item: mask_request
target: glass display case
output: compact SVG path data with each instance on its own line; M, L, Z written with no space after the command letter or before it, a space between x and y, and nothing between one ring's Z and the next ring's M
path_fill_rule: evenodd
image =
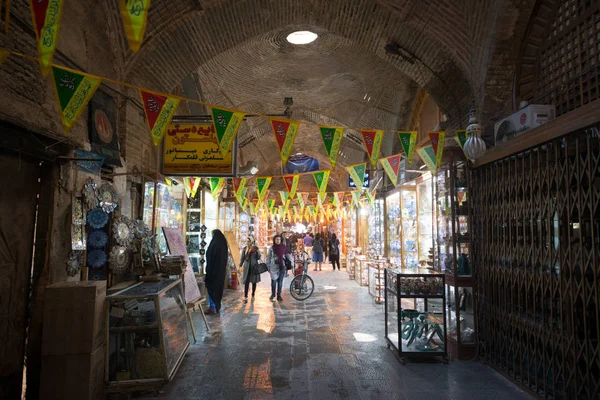
M402 266L402 221L400 197L400 193L396 191L389 194L386 198L387 220L387 254L390 261L394 266Z
M466 162L453 160L443 166L437 176L436 183L437 228L438 266L446 275L446 287L445 291L447 307L448 333L448 350L458 359L472 359L476 352L476 323L475 319L476 301L476 291L470 254L471 246L470 211L468 193L468 176Z
M186 246L190 261L194 272L202 274L205 272L203 268L205 257L205 248L201 248L202 241L206 247L206 228L203 224L202 213L202 195L200 191L194 198L188 197L187 200L186 225L185 236Z
M427 262L433 263L433 251L434 242L433 191L433 181L430 173L423 176L423 180L417 183L418 215L418 261L421 267L427 267Z
M368 216L368 221L367 225L368 231L368 243L366 253L368 257L372 258L379 257L384 255L384 237L385 239L384 230L384 199L376 199L373 206L371 207L371 211Z
M146 182L144 186L143 221L147 226L152 228L156 235L156 243L159 250L163 253L167 253L167 248L166 241L162 232L162 227L182 229L183 219L181 202L172 196L168 186L162 183ZM156 198L156 207L154 207L154 202ZM157 192L155 197L155 187ZM154 221L153 218L153 210L154 212Z
M402 189L400 193L401 197L402 209L402 250L403 255L402 260L402 268L416 268L419 266L418 261L418 235L417 212L417 192L413 189Z
M384 273L386 266L389 266L385 260L381 262L372 262L368 264L369 272L369 292L374 299L375 303L384 303Z
M350 280L354 280L356 275L356 271L357 265L356 257L360 255L361 251L360 247L351 247L347 249L346 258L346 267L348 275Z
M344 223L344 247L347 249L357 246L357 211L355 210L350 210L346 215Z
M190 344L188 338L185 301L183 297L181 279L138 283L117 293L107 296L109 306L108 321L108 339L105 374L105 379L108 384L108 391L118 391L135 387L148 388L155 384L160 386L173 378Z
M392 347L398 352L401 362L404 363L406 357L442 357L447 363L446 322L446 307L444 294L445 280L444 274L431 272L425 269L410 270L393 268L387 268L384 273L385 301L385 335L388 347Z
M218 225L220 230L223 232L236 232L237 221L236 214L236 203L232 202L220 202L219 207L219 221Z
M365 255L357 255L355 258L355 279L359 284L361 286L368 286L369 279L368 272L369 274L368 263L369 261Z

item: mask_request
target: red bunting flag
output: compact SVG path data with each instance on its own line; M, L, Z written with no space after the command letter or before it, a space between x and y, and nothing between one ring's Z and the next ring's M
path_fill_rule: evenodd
M163 138L167 128L176 110L180 100L177 98L162 95L140 89L140 93L144 107L144 110L154 145L158 146Z
M299 180L300 175L296 174L297 175L287 175L283 176L283 179L285 183L287 189L289 193L289 197L292 198L294 197L296 192Z
M389 157L383 158L379 160L384 168L385 171L395 187L397 185L400 168L401 154L397 154Z
M373 167L376 167L377 161L378 160L384 132L383 130L362 130L361 133L366 150L369 156L369 160L370 160Z
M63 0L30 0L30 5L32 16L34 29L37 41L38 53L38 57L42 73L45 78L50 71L52 66L52 62L57 43L63 4Z
M270 121L279 150L281 159L283 164L286 164L291 152L296 136L298 130L299 122L287 120L279 120L270 118Z
M444 146L445 144L445 131L439 132L430 132L429 135L432 147L435 154L436 160L436 166L439 168L441 164Z

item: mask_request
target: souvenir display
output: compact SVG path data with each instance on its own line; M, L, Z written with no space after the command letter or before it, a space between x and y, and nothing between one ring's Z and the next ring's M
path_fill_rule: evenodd
M83 198L79 196L72 196L71 240L71 250L85 250L86 248L85 228L86 220L86 215L83 208Z
M123 246L114 246L111 250L109 258L109 267L114 274L120 275L124 273L129 269L131 261L131 253L129 249Z
M109 214L113 212L118 206L118 196L116 192L110 183L105 182L101 187L97 189L98 204L104 211L104 212Z
M382 262L372 262L368 264L369 268L369 292L374 298L375 303L384 303L384 276L385 268L389 268L392 266L386 261Z
M135 231L134 225L131 220L127 217L123 215L119 215L113 219L113 237L116 242L122 246L126 246L130 245L134 237Z
M366 253L369 258L374 259L384 255L384 220L383 199L376 199L372 207L368 217L368 244Z
M188 336L185 301L183 297L181 279L139 283L117 293L107 296L109 310L106 314L108 329L108 342L105 347L107 364L104 377L109 391L129 390L136 387L147 389L149 385L158 384L163 385L173 378L190 345Z
M238 234L239 247L242 248L246 247L248 243L250 228L249 223L250 219L249 214L245 212L241 212L239 215L239 220L238 229L237 236Z
M88 234L87 242L89 247L96 249L101 249L105 247L108 243L109 239L108 235L105 231L101 230L94 230Z
M387 214L388 222L388 257L393 266L397 267L401 267L402 263L402 230L400 196L399 192L394 192L386 197Z
M74 196L72 200L72 223L76 225L85 225L86 221L86 217L83 208L83 198L78 196Z
M79 274L81 270L83 263L83 252L79 251L72 251L69 256L69 260L67 261L67 265L66 269L68 276L73 277Z
M82 192L83 199L85 203L86 208L89 210L95 209L97 207L98 203L97 185L92 178L88 178L86 182L83 187Z
M475 342L476 330L475 305L473 270L471 259L470 216L467 167L464 161L450 163L438 172L437 179L436 213L437 217L437 265L446 275L446 286L445 290L447 309L448 333L448 349L457 359L470 359L475 356L477 347Z
M82 225L71 224L71 246L72 250L84 250L87 248L87 244L85 232L85 227Z
M425 179L417 184L418 218L418 262L421 267L425 267L429 258L429 251L433 246L434 227L433 210L433 179Z
M109 221L109 217L107 213L101 208L97 208L88 212L87 217L87 222L90 227L94 229L100 229L104 227Z
M94 250L92 251L87 253L87 265L91 268L101 268L105 265L107 260L107 256L105 252L102 250Z
M415 269L407 270L387 268L384 275L385 301L385 336L388 344L388 348L393 347L397 352L403 364L406 357L441 357L447 362L447 348L446 315L444 311L446 307L443 289L445 285L445 275L440 273L432 273L425 269Z

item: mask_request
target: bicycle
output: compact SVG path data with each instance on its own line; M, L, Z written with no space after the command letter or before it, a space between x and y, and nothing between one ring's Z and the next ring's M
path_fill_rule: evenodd
M312 294L314 290L314 283L311 277L307 273L310 262L310 256L306 251L302 251L304 258L300 260L295 261L296 266L301 265L301 266L294 269L294 275L295 275L290 284L290 293L293 298L299 301L303 301L309 298Z

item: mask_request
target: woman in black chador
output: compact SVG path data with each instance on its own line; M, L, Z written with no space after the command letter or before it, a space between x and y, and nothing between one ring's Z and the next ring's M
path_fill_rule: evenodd
M217 229L212 231L212 238L206 254L207 258L207 262L205 280L205 284L207 289L210 308L206 313L208 314L219 313L221 308L221 303L224 287L225 278L228 259L228 244L226 238L220 230Z

